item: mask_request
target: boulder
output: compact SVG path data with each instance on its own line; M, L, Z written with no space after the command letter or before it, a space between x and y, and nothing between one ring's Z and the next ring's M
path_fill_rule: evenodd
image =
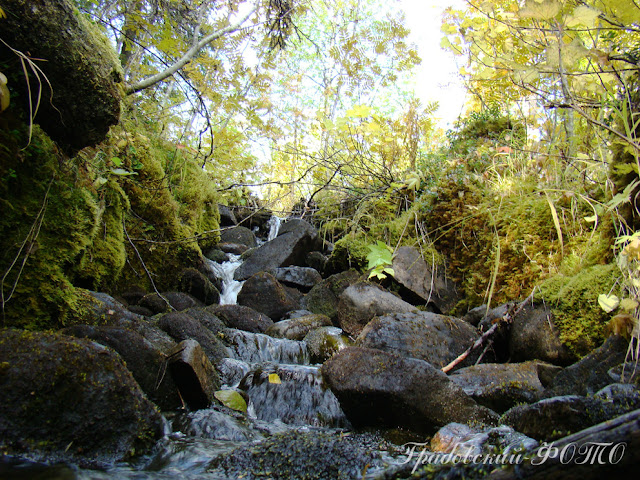
M299 308L299 304L297 300L284 286L279 283L273 275L265 272L261 272L254 275L245 281L238 295L237 301L239 305L247 306L266 315L276 321L288 312Z
M311 331L320 327L332 326L331 320L325 315L315 314L287 320L282 320L269 327L265 333L273 337L280 338L286 338L292 340L303 340L306 335Z
M166 312L172 309L176 311L180 311L194 307L203 306L202 302L197 300L189 294L180 292L163 292L161 295L154 293L146 295L140 300L139 305L152 311L154 315L160 313Z
M79 325L66 328L63 333L80 338L87 338L114 349L126 363L127 368L131 373L146 395L151 400L163 410L173 410L178 408L183 404L180 400L176 386L169 375L165 375L167 354L155 347L140 334L127 328L111 326L97 326Z
M317 230L304 220L295 219L284 223L278 236L274 239L265 243L256 249L235 272L234 277L237 281L245 280L259 272L273 272L276 268L294 265L303 266L306 254L315 247L318 237Z
M248 228L243 226L236 226L225 229L221 232L221 243L228 243L244 245L249 248L253 248L258 245L255 234Z
M212 248L205 253L205 257L210 260L217 263L223 263L229 260L229 255L224 252L218 248Z
M495 413L479 405L441 371L423 360L405 357L384 351L359 347L347 347L323 364L322 373L326 383L338 398L345 413L354 426L395 427L404 427L417 432L432 433L438 428L451 422L495 422L498 418Z
M520 362L530 360L538 360L562 366L569 365L578 360L561 341L555 328L553 314L549 309L542 305L527 305L514 319L510 330L509 341L509 351L512 362Z
M328 257L322 253L318 251L312 251L314 252L309 252L305 258L306 265L312 268L321 273L323 272L326 264L328 260Z
M340 294L338 306L338 324L348 335L358 336L367 323L377 316L395 313L415 312L416 308L375 283L360 282L348 287Z
M399 283L406 288L409 294L403 296L408 302L416 304L430 304L436 307L438 312L447 313L453 308L459 299L455 286L451 280L447 281L444 266L428 263L419 250L413 247L404 246L397 249L393 257L392 266L394 273L393 278Z
M459 386L478 403L501 413L520 403L532 403L537 401L541 398L544 391L543 379L547 380L552 370L560 370L560 367L533 361L514 364L481 364L463 368L451 374L449 378ZM542 378L539 377L539 371L543 371Z
M234 207L234 212L239 224L249 228L253 231L257 231L259 236L266 236L271 228L269 223L274 214L270 210L262 208L257 209L250 207Z
M489 428L473 427L458 423L451 423L441 428L432 438L430 443L431 451L441 453L451 453L469 457L477 455L490 455L499 452L503 455L507 455L525 450L530 450L538 446L538 442L516 431L512 428L504 425Z
M557 375L545 393L546 397L566 395L583 395L592 394L614 381L608 374L609 370L624 361L628 345L628 341L621 336L615 335L608 338L605 343L577 362L567 367Z
M305 336L303 340L307 344L312 363L320 364L323 363L341 350L353 344L353 342L344 334L340 328L330 326L317 328L311 331Z
M179 390L182 397L191 410L208 408L213 401L215 391L220 389L220 380L217 372L198 342L192 339L181 341L168 356L169 370L173 379Z
M119 355L108 348L86 339L80 339L57 333L34 332L6 329L0 331L0 390L2 397L0 404L0 450L6 454L28 454L30 458L52 461L67 461L95 466L120 460L134 452L141 453L151 446L163 434L163 420L156 408L145 396Z
M191 316L182 312L172 312L164 315L159 319L158 326L173 338L178 341L193 339L197 341L212 363L216 364L222 359L230 355L227 349L216 335Z
M243 244L237 243L226 242L218 244L219 249L226 254L241 255L245 254L245 252L249 251L249 247Z
M221 319L225 326L231 328L257 333L264 333L268 328L272 326L274 322L268 316L249 307L241 305L211 305L207 310Z
M213 305L204 308L196 307L185 310L182 312L190 316L202 324L206 328L212 332L215 335L219 334L222 330L226 328L225 324L214 312L219 305Z
M228 206L224 205L218 204L218 208L220 216L220 223L219 221L221 227L234 226L238 224L236 217L234 213Z
M220 293L208 278L204 274L193 268L187 268L182 271L180 275L179 282L180 289L181 291L190 295L205 305L209 305L219 303Z
M335 322L337 322L339 297L344 290L350 285L358 282L360 275L356 270L349 270L331 276L317 284L310 290L300 303L302 307L309 310L314 313L325 314Z
M275 277L282 283L307 292L315 285L322 281L322 277L318 271L310 267L290 266L288 267L275 268Z
M184 414L177 417L172 424L174 431L179 431L189 436L232 442L248 442L262 439L263 435L256 429L251 424L248 418L244 415L226 408L215 406L214 407Z
M415 312L411 313L398 313L376 317L363 328L355 342L357 346L379 349L405 356L416 358L426 361L439 368L443 367L455 359L472 345L477 340L479 336L475 329L467 323L459 319L429 312ZM479 354L478 350L459 365L473 365Z
M132 322L144 321L144 317L132 312L121 303L109 295L101 292L96 292L88 290L78 289L79 295L79 307L74 310L69 312L65 323L68 325L80 324L103 325L120 325Z

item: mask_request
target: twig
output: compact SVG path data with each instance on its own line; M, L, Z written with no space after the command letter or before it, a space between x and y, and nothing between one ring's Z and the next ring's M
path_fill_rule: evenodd
M485 332L482 336L475 341L473 345L446 366L441 369L444 373L447 373L467 358L472 351L477 349L485 343L497 330L502 325L510 325L515 317L520 313L529 301L533 299L533 291L528 297L519 304L511 306L505 315L495 321L491 328Z

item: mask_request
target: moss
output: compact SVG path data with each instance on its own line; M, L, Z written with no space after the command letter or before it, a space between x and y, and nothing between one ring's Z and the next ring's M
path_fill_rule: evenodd
M538 299L542 299L550 306L555 318L555 324L559 332L560 340L576 355L583 356L601 344L605 339L605 327L611 316L602 310L598 304L598 295L610 292L620 273L618 267L614 264L592 266L571 277L557 276L548 280L541 285Z

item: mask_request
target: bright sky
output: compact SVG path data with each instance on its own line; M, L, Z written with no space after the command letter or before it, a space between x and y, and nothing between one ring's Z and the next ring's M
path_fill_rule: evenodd
M458 70L453 54L440 49L440 42L443 35L440 30L442 12L449 6L461 7L465 3L461 0L399 0L406 15L406 24L411 30L411 41L417 45L419 54L423 63L416 68L415 89L417 95L425 105L430 102L439 101L440 108L435 115L441 119L441 126L445 128L450 127L460 114L465 100L465 91L457 74Z

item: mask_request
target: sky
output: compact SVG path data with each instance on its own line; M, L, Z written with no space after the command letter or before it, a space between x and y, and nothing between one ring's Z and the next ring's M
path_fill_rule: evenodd
M439 102L440 107L435 116L440 118L440 126L444 128L450 127L460 114L465 100L465 92L458 75L458 71L453 54L440 49L440 42L443 35L440 30L442 13L447 6L461 7L465 3L461 0L399 0L406 15L406 25L411 31L410 40L418 46L418 52L422 60L422 64L415 68L414 88L417 95L422 101L423 105L435 101Z

